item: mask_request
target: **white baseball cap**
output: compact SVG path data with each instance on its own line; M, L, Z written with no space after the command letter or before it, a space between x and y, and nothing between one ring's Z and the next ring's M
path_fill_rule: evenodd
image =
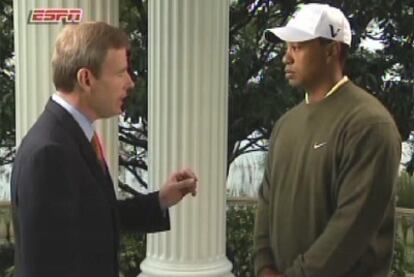
M271 42L283 41L292 42L299 42L314 39L320 37L342 42L350 46L352 37L351 30L349 22L341 10L337 9L326 4L311 3L303 5L297 10L289 21L286 26L273 28L265 30L264 37Z

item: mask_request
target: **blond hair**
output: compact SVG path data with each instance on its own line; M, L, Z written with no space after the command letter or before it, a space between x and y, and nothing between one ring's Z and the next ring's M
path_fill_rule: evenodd
M67 92L73 91L77 83L77 72L82 68L88 68L96 78L100 77L102 65L109 49L120 49L124 48L129 50L130 43L127 35L120 29L103 22L88 22L77 25L68 25L58 35L56 41L52 61L53 81L57 90Z

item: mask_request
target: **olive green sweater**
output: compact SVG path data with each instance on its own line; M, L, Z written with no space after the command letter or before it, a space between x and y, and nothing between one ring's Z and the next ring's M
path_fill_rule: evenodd
M399 133L391 116L378 100L349 81L332 95L317 103L306 104L303 102L285 114L274 127L270 141L264 179L259 192L259 201L255 225L254 244L255 269L256 274L265 266L272 266L289 277L353 277L386 276L389 270L393 248L394 224L394 188L401 155L401 143Z

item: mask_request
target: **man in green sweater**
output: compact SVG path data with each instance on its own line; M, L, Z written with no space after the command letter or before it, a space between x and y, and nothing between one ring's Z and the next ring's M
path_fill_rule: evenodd
M394 230L394 186L400 161L401 147L400 137L392 117L376 98L357 86L342 73L348 48L351 44L351 31L349 22L340 10L323 4L306 4L296 12L286 26L267 30L265 34L266 39L273 42L281 40L286 42L287 49L283 59L286 77L291 86L303 88L306 92L305 100L281 117L274 127L271 137L264 178L260 190L254 237L254 254L256 276L317 277L376 277L388 275L392 258Z

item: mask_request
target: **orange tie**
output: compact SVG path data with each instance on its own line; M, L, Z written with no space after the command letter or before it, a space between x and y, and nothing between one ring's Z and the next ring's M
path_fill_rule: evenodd
M91 142L93 148L95 152L97 160L101 168L105 173L106 170L106 165L105 158L104 158L100 142L98 135L94 132Z

